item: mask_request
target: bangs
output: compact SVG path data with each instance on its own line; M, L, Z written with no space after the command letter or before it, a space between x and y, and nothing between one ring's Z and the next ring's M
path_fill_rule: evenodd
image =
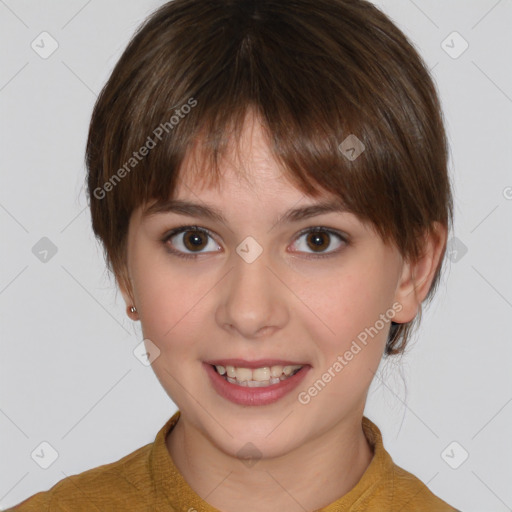
M433 166L431 155L423 161L414 144L427 139L418 120L419 91L404 86L396 77L403 73L402 69L380 63L364 41L368 34L352 26L347 12L336 23L345 23L345 33L340 34L321 10L315 15L324 19L306 21L300 12L283 12L282 19L266 17L265 5L251 13L238 12L236 7L206 10L202 17L210 17L207 34L197 34L193 27L176 21L187 14L179 9L186 3L176 1L175 23L168 19L165 47L160 47L148 36L145 44L154 44L149 57L138 60L139 67L123 77L127 59L134 60L134 53L148 53L143 41L136 36L114 72L111 81L118 84L115 107L122 115L108 117L103 132L108 140L100 144L115 149L106 154L101 178L107 182L113 170L119 169L131 162L134 166L112 191L126 219L136 206L153 201L163 202L174 195L185 156L193 150L205 164L197 168L197 177L205 187L219 182L219 163L231 142L236 144L249 111L258 115L267 133L271 152L291 182L304 193L315 197L324 191L340 198L348 210L371 223L384 240L394 239L401 252L410 246L408 234L422 232L430 222L421 212L422 207L432 209L432 204L421 204L424 193L424 183L415 178L415 169L421 164L424 172ZM145 145L149 148L145 157L134 163L134 153ZM417 64L415 72L428 81L425 69ZM349 38L354 49L343 51L344 41ZM407 222L413 231L392 229ZM246 23L234 23L241 16ZM331 46L329 53L321 44ZM325 40L328 32L333 40ZM315 28L322 24L322 32Z

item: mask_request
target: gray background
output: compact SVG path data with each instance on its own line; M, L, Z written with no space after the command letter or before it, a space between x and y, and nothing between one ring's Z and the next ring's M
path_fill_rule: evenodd
M0 1L1 66L0 71L1 166L0 209L1 235L0 313L1 317L0 404L0 506L6 508L39 491L48 489L62 478L116 460L151 441L175 408L150 369L139 362L132 352L142 339L140 328L126 317L123 300L105 269L101 251L92 233L84 188L84 148L89 119L96 96L135 29L162 2L154 0L26 1ZM451 145L451 167L455 197L455 242L445 277L407 356L401 361L384 363L372 386L366 413L380 426L386 447L396 463L418 476L438 495L464 512L512 510L511 464L512 386L511 380L512 256L512 181L511 162L512 94L511 51L512 4L511 0L383 1L376 2L414 42L432 70L440 91ZM45 440L58 452L58 457L48 469L41 468L30 455ZM59 48L45 60L30 45L45 30L58 42ZM58 250L42 261L39 243L46 236ZM470 46L459 56L463 41L449 34L456 30ZM470 456L460 465L466 451Z

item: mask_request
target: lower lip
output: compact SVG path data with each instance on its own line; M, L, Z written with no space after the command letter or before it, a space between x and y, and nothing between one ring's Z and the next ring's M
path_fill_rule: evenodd
M303 366L297 373L290 377L275 384L264 387L256 387L252 388L230 383L214 369L211 364L203 363L214 388L218 394L234 403L241 405L250 405L254 406L271 404L277 401L295 389L303 379L311 366Z

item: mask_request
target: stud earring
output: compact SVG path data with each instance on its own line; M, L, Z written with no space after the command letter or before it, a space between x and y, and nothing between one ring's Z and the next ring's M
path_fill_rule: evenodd
M137 310L135 306L131 306L130 305L129 310L132 314L137 312Z

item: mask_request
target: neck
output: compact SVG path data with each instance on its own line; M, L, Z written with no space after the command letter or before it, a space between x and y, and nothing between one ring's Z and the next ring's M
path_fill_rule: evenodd
M250 503L252 512L279 510L303 512L324 507L348 493L357 483L370 463L373 456L373 452L362 430L361 413L355 417L340 422L327 432L284 455L268 459L262 458L253 465L246 466L238 459L220 450L182 417L166 439L167 448L176 466L194 492L214 507L225 512L238 512Z

